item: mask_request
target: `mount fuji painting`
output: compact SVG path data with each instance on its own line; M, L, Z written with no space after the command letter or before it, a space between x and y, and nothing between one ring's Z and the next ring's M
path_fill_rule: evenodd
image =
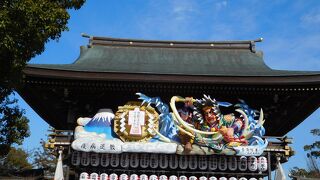
M94 132L98 134L102 134L102 133L106 135L106 139L113 139L113 132L111 128L113 117L114 119L114 114L113 114L111 109L100 109L96 115L84 126L84 130L88 132Z

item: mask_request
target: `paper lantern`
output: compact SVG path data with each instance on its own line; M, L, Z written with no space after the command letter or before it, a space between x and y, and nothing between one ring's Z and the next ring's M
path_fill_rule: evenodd
M90 179L93 180L99 180L99 175L96 173L91 173L90 175Z
M140 176L140 180L148 180L148 176L145 174L141 174Z
M179 165L179 160L178 155L169 155L169 168L172 169L177 169Z
M100 162L99 155L100 154L95 153L91 153L90 160L90 162L91 166L95 166L93 167L99 166L99 160Z
M130 159L129 154L127 153L122 153L120 156L120 166L123 168L128 168L129 167Z
M247 157L243 156L241 156L239 160L239 162L238 167L240 171L246 171L247 169Z
M188 167L188 157L183 155L182 154L179 158L179 168L182 169L187 169Z
M149 163L151 168L157 168L159 164L158 159L158 155L156 154L151 154L150 157L150 163Z
M237 157L236 156L232 156L228 158L228 166L229 170L233 171L237 170Z
M262 172L268 171L267 170L268 166L267 162L267 158L262 156L258 158L258 170Z
M149 180L158 180L158 176L154 175L150 175L152 176L149 176Z
M159 157L159 167L163 169L169 168L168 167L168 160L169 162L168 158L169 159L167 155L165 154L160 154Z
M141 154L140 157L140 167L144 168L148 168L149 164L149 157L150 159L149 154Z
M113 167L118 167L120 162L119 154L111 154L110 161L110 165Z
M224 171L228 170L227 169L227 158L224 156L220 156L219 158L219 162L218 166L219 170Z
M183 176L179 176L179 180L188 180L188 178L186 176L182 175Z
M161 175L159 178L159 180L168 180L168 177L165 175Z
M81 157L81 153L78 151L73 151L72 155L71 160L72 165L76 166L80 165Z
M248 159L248 169L251 171L257 171L257 158L253 156L250 156Z
M139 165L139 155L136 153L132 154L130 156L130 167L135 168L137 168Z
M109 175L109 180L118 180L118 175L114 173L113 173Z
M207 156L199 156L198 159L198 165L199 169L204 170L206 170L208 167Z
M207 180L208 178L204 176L202 176L198 179L201 180Z
M131 174L130 176L130 180L139 180L139 176L136 174Z
M100 158L100 162L101 166L105 167L109 166L110 160L110 154L104 154L106 153L102 154L101 154Z
M124 173L119 176L119 180L128 180L129 178L127 174Z
M86 172L82 172L79 177L79 180L85 180L89 179L89 174Z
M195 176L191 176L190 175L189 180L197 180L197 177Z
M178 177L174 175L171 175L169 178L169 180L178 180Z
M81 157L81 165L86 166L88 166L90 163L90 158L89 153L82 152Z
M198 168L198 163L197 156L193 155L194 156L189 156L189 162L188 160L189 164L189 168L192 170L194 170Z
M216 180L218 179L214 176L212 176L208 179L211 180Z
M216 156L209 156L208 161L209 159L208 166L209 170L211 170L212 171L217 169L218 165L218 160Z
M100 180L108 180L108 174L104 173L100 174Z

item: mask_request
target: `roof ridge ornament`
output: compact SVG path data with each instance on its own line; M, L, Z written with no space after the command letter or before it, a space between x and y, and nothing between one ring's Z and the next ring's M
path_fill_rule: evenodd
M259 38L259 39L254 40L250 42L250 50L254 53L256 53L256 50L255 45L256 47L255 43L258 42L262 42L263 40L263 38Z
M90 48L92 47L92 42L93 36L91 36L85 33L81 33L81 36L87 38L89 38L89 44L87 45L89 49Z
M87 34L83 33L81 35L86 38L89 38L89 48L95 45L100 46L130 46L141 47L164 48L181 48L204 49L245 49L249 50L254 53L256 52L255 45L256 42L262 42L263 39L261 38L253 40L247 40L225 41L185 41L163 40L151 40L135 39L115 38L107 37L91 36Z
M90 39L94 36L91 36L85 33L81 33L81 36L86 38L90 38Z

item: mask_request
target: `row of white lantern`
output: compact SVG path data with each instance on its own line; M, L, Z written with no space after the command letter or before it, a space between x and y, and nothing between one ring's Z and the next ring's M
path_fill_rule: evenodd
M219 156L221 157L210 155L212 156L186 156L159 154L138 154L134 153L130 154L126 153L120 154L105 154L89 153L74 151L72 155L72 164L76 166L80 165L85 166L94 166L111 167L118 168L116 167L127 168L150 168L154 169L158 168L163 169L169 168L171 169L194 170L198 169L203 170L208 170L215 171L213 170L227 171L225 170L235 171L238 169L241 171L257 171L265 172L267 169L267 158L262 156L257 158L253 156L247 157L243 156L239 158L240 157L232 156L229 157L225 156Z
M224 177L217 177L213 176L209 177L203 176L199 177L193 176L188 177L183 175L181 176L172 175L168 177L167 175L162 175L158 176L156 175L151 175L149 176L145 174L138 175L136 174L127 175L129 174L122 174L118 176L117 174L113 173L109 175L105 173L100 174L96 173L92 173L89 175L88 173L84 172L80 174L80 176L79 180L256 180L258 179L253 177L248 179L244 177L239 178L233 177L228 177L230 178Z

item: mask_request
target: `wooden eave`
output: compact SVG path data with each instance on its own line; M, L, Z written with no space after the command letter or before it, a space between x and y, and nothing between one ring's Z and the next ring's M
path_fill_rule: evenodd
M96 72L74 71L47 69L37 68L31 67L27 67L22 71L26 76L35 77L40 77L44 78L76 80L86 80L109 81L117 81L158 82L188 83L229 84L256 85L278 85L282 86L291 85L311 85L320 86L320 74L295 75L281 76L216 76L194 75L183 75L161 74L154 74L132 73L105 72Z
M267 114L271 114L269 118L266 122L267 134L274 136L282 136L295 127L320 106L320 75L281 76L277 77L263 77L209 76L173 75L147 74L118 73L96 72L85 72L45 69L28 67L24 69L25 79L25 87L18 91L34 109L37 113L51 125L59 129L73 129L75 126L75 119L84 115L90 115L84 110L79 110L71 116L72 120L68 123L70 116L69 107L81 106L85 106L86 101L92 101L91 105L99 101L100 93L107 100L104 107L110 107L115 110L117 106L130 100L136 100L135 92L142 92L151 96L159 96L163 98L165 102L168 102L169 96L178 95L186 96L191 95L200 97L204 94L209 94L219 98L219 94L224 97L244 98L249 105L253 104L258 108L264 108ZM286 102L281 102L281 104L273 105L273 101L267 99L273 99L275 95L279 95L280 99L284 99L290 97ZM48 100L44 100L40 94L47 96ZM69 92L69 97L64 96L65 91ZM283 115L281 111L285 111L288 115ZM272 106L276 109L269 110ZM51 92L55 88L57 92Z

